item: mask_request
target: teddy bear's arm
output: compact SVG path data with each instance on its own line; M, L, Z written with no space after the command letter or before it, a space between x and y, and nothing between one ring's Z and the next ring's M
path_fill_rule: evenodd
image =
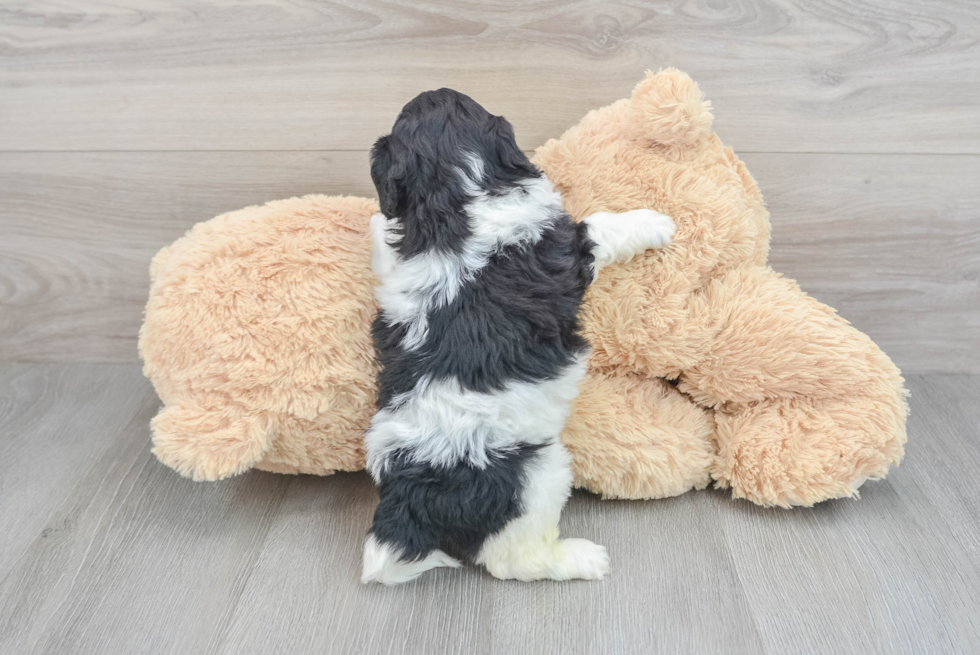
M668 246L676 228L675 223L670 217L648 209L638 209L621 213L597 212L587 217L584 222L587 226L589 238L596 244L591 251L595 259L593 265L593 280L604 266L614 263L624 263L648 249Z

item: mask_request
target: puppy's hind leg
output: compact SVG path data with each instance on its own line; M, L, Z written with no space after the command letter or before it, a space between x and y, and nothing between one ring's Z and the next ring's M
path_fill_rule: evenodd
M475 561L485 566L497 578L527 581L545 579L561 580L580 579L600 579L609 572L609 560L605 548L584 539L559 539L558 525L561 511L570 493L572 483L571 458L561 441L557 438L540 450L528 464L525 473L525 485L520 495L523 513L506 524L504 528L487 539L480 549Z
M668 246L676 228L675 223L670 217L648 209L638 209L617 214L605 212L599 212L586 217L583 222L587 225L589 238L595 243L592 253L595 259L593 274L597 275L600 269L611 263L624 263L648 249Z
M436 527L423 521L409 499L398 493L388 492L383 484L381 500L375 513L374 523L365 542L361 583L375 582L390 585L411 581L427 571L439 567L459 568L461 563L438 548L440 534Z
M459 568L462 563L440 550L434 549L425 556L414 560L405 560L401 549L393 544L381 541L373 534L369 534L365 543L361 583L378 582L387 585L399 584L413 580L425 572L434 568L443 567Z

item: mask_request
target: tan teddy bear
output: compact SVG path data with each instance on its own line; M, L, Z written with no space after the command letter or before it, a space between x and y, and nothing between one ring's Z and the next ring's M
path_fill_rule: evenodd
M586 297L585 331L594 349L587 378L563 437L573 455L576 485L616 498L659 498L716 483L758 504L788 506L852 495L865 478L880 478L902 458L907 410L901 373L869 338L766 266L770 224L759 189L745 167L712 132L710 108L689 76L669 69L641 81L630 98L593 112L560 138L539 148L534 159L561 192L567 209L577 219L594 212L651 208L673 217L679 227L671 246L605 269ZM368 330L375 311L367 222L378 206L368 199L308 196L235 211L201 224L155 257L151 269L152 284L139 346L147 373L165 405L153 422L154 452L162 462L195 479L219 479L254 467L277 472L325 474L364 467L362 436L374 411L376 365Z

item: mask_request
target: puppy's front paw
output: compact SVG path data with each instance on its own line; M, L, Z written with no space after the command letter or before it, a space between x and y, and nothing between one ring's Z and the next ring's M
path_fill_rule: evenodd
M606 549L602 546L585 539L566 539L561 542L564 549L566 558L565 565L567 574L569 579L599 580L609 573L610 567L610 561Z
M661 248L669 245L676 230L676 225L672 218L649 209L635 209L624 214L633 225L638 239L642 244L644 249Z

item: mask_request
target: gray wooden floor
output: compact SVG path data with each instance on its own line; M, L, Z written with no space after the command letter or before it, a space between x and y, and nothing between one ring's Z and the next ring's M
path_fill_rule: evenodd
M906 462L885 481L868 484L860 501L830 501L811 510L766 510L713 490L652 502L607 501L576 492L562 519L565 534L593 538L609 547L614 573L604 581L527 584L497 581L479 570L439 571L397 588L359 586L360 548L376 499L367 475L344 474L323 478L252 473L220 483L195 483L181 478L150 456L148 422L159 402L135 364L20 364L0 365L0 653L619 653L688 652L747 653L976 653L980 639L980 490L976 482L980 428L980 375L911 376L910 446Z
M9 0L0 5L0 655L31 653L694 653L980 653L980 151L980 2L973 0L697 0L464 3L447 0L117 0ZM475 569L436 572L409 586L387 589L357 585L361 545L376 497L367 476L285 477L255 472L218 484L190 483L159 464L149 453L148 423L159 403L139 368L136 344L152 255L199 221L247 205L307 193L372 195L366 152L408 99L426 89L452 85L510 119L528 152L576 123L589 110L627 96L644 71L671 65L689 72L715 106L715 131L742 157L762 188L773 219L772 265L873 337L906 373L913 393L906 462L885 481L868 485L860 501L831 502L810 510L764 510L712 490L658 502L606 502L576 493L563 518L566 534L593 538L609 547L615 572L605 582L527 585L500 582Z

